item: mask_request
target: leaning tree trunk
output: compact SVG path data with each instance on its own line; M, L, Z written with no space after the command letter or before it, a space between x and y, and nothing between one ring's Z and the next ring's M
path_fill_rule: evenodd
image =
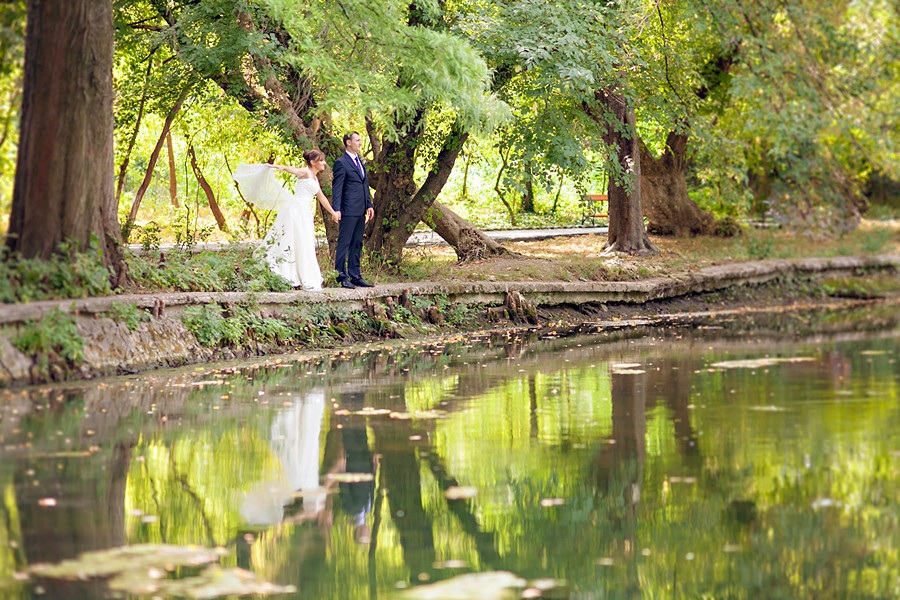
M472 260L488 256L508 254L507 250L442 204L435 201L450 174L468 135L456 123L447 136L431 170L420 187L416 187L413 177L415 141L401 140L395 144L388 142L382 147L375 168L380 170L375 177L376 191L374 201L376 217L369 225L368 249L388 261L398 262L405 245L418 223L423 220L454 248L460 261Z
M112 284L121 284L125 274L114 189L113 138L113 16L112 3L92 0L31 0L28 4L28 15L19 147L7 246L24 257L49 259L63 241L70 240L85 249L96 236L106 264L117 271Z
M610 150L616 154L620 173L633 175L633 185L630 191L621 176L610 176L608 191L609 223L608 240L604 251L617 251L632 254L648 254L657 253L658 249L651 244L643 223L641 204L641 168L638 136L636 132L634 110L626 102L624 95L613 90L602 90L595 93L595 99L600 103L600 111L592 111L592 117L602 125L605 131L603 138Z
M466 262L494 256L511 256L516 254L489 237L473 225L439 202L435 202L424 218L424 221L454 249L460 262Z
M667 138L665 150L659 158L655 158L643 142L639 140L641 175L641 200L644 216L648 218L648 230L654 234L684 236L713 234L715 227L715 219L711 214L702 210L688 195L684 172L687 143L687 135L670 132Z

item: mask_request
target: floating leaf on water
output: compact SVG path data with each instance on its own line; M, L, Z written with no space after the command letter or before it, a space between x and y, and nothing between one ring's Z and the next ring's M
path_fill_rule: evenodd
M564 580L557 580L549 578L542 578L528 581L528 586L522 593L521 598L531 597L536 598L569 598L568 585ZM526 596L526 592L530 591L531 596ZM533 595L536 591L537 595Z
M633 369L641 367L643 365L640 363L612 363L609 368L614 370L618 369Z
M358 411L355 411L349 414L367 416L374 416L388 414L392 412L388 409L378 409L370 407L366 407Z
M446 417L446 413L442 411L432 410L425 411L418 411L414 414L414 418L419 419L442 419Z
M697 483L697 478L692 476L681 477L679 476L673 476L668 478L669 482L674 483L678 483L693 484Z
M55 498L43 498L38 501L38 505L42 507L54 507L58 504Z
M611 566L614 564L614 560L610 557L603 557L597 560L597 564L601 566Z
M221 551L198 546L180 546L161 544L143 544L83 553L80 557L53 564L45 563L31 565L29 572L39 576L74 580L97 577L108 577L127 572L147 571L153 568L164 568L170 566L196 566L216 562L221 555Z
M776 357L764 357L764 358L727 361L716 362L711 365L712 367L723 368L738 368L755 369L772 366L785 363L805 362L814 361L815 359L811 357L790 357L786 358Z
M420 586L406 590L400 593L398 597L410 600L469 600L475 598L482 600L510 600L519 597L518 591L526 586L526 581L509 572L503 571L464 574L431 584Z
M158 580L147 577L146 573L134 572L123 573L108 582L111 590L135 594L152 594L156 596L185 597L197 599L209 599L227 596L266 595L294 593L297 589L293 586L281 586L262 580L253 572L238 568L224 568L217 564L209 566L197 576L180 579L170 579Z
M326 475L326 479L342 483L353 483L373 481L375 476L371 473L334 473Z
M840 507L842 503L836 500L829 498L820 498L815 500L810 504L813 509L827 508L834 507Z
M435 562L432 566L436 569L461 569L466 568L469 566L468 562L461 560L448 560L441 562Z
M477 495L478 491L476 487L468 486L451 486L444 493L445 498L452 500L457 500L473 498Z
M540 500L540 505L543 507L549 507L560 506L565 504L565 499L559 498L545 498Z
M786 408L772 405L765 405L763 406L758 406L748 407L748 410L763 412L784 412L787 410Z
M625 375L634 374L634 375L638 374L642 374L647 371L640 369L613 369L610 371L614 374Z
M426 411L417 411L414 413L393 411L389 413L389 418L400 420L423 419L427 420L430 419L442 419L446 417L446 413L442 411L432 410L428 410Z

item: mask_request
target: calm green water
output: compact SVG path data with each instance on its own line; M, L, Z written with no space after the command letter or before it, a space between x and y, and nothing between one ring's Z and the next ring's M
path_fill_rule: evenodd
M193 544L222 547L221 565L249 569L275 584L297 586L290 598L374 599L466 573L506 570L528 580L546 577L568 585L546 596L580 598L883 598L900 596L900 330L888 329L812 336L728 335L722 330L669 329L606 335L482 338L363 352L310 362L289 358L280 362L153 374L83 385L0 392L0 598L100 598L112 595L105 584L15 579L29 565L75 557L84 551L144 543Z

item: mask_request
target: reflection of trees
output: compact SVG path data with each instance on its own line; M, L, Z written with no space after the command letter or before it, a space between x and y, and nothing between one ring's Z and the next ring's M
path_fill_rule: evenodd
M375 448L380 457L380 475L395 527L398 531L405 562L414 582L422 573L430 579L436 555L431 521L424 508L419 465L415 449L409 442L410 437L416 433L411 420L393 420L389 426L375 428ZM375 405L402 411L406 409L402 388L380 388L379 398L367 397Z
M125 495L127 474L132 452L131 445L115 443L110 450L87 457L39 459L32 464L33 476L21 471L17 473L18 507L23 539L23 551L28 563L58 561L75 557L84 552L119 546L125 544ZM103 586L101 581L75 582L48 580L43 584L50 598L79 598L90 592L98 597ZM55 505L47 505L42 499L53 498Z
M24 419L20 425L52 451L77 450L90 442L103 450L81 458L34 458L14 463L28 560L49 560L96 546L145 541L197 542L237 540L236 560L276 582L297 584L303 598L373 598L399 579L451 575L452 569L435 570L434 558L462 558L474 569L507 569L523 575L567 578L588 596L622 597L671 593L694 597L723 591L708 584L733 575L735 597L758 581L785 590L784 597L826 597L834 590L853 590L846 556L858 557L860 573L883 567L896 574L895 548L897 481L889 431L896 426L896 342L881 359L846 351L854 368L833 362L799 363L765 374L738 370L708 372L703 362L759 351L728 341L709 353L707 344L660 335L653 341L629 340L591 345L587 337L514 348L512 361L501 344L454 359L460 348L429 346L428 363L454 366L423 378L413 351L399 358L383 352L340 367L351 383L335 383L332 391L342 408L443 409L446 420L404 420L337 412L325 417L331 428L368 432L367 444L381 456L368 548L355 542L346 516L332 524L288 519L263 530L255 529L249 546L226 499L278 471L277 454L267 436L272 409L288 406L301 389L322 381L316 368L241 372L232 385L190 386L190 378L167 380L132 393L117 385L93 388L78 409ZM848 390L866 390L867 376L893 395L850 407L842 403L815 409L817 418L799 421L795 411L756 412L747 407L788 395L801 378L815 379L823 368L838 368ZM841 507L810 510L810 498L844 498L861 497L866 511L852 524ZM754 442L759 430L785 431L802 423L807 442L776 439L764 448ZM131 517L123 535L125 467L131 463L127 505L159 518L158 524ZM476 498L450 501L440 493L460 482L479 488ZM644 374L607 373L606 364L615 360L641 362ZM219 397L256 395L258 388L266 391L251 406ZM805 451L820 458L815 471L798 466ZM810 578L788 577L788 569L814 574L821 587L811 588ZM724 543L746 548L746 553L722 553ZM56 497L58 507L38 507L42 497ZM331 467L330 450L326 450L319 473ZM685 470L697 480L672 484ZM613 569L596 564L604 557L614 558ZM811 540L810 548L797 549L796 539ZM344 398L347 391L357 390L357 401ZM684 558L688 551L698 553L689 565ZM93 437L77 437L90 427ZM110 520L108 505L119 512ZM771 346L796 352L796 346ZM56 541L67 535L69 547Z
M648 401L647 411L657 400L662 400L668 408L675 433L675 442L682 457L694 467L699 467L701 455L697 433L693 426L690 408L692 388L691 384L696 363L695 359L688 357L677 357L673 359L666 358L655 362L656 368L647 369L646 378Z
M488 569L498 568L501 562L501 558L497 550L494 533L482 529L467 500L463 499L447 499L447 506L461 524L463 531L473 539L482 565ZM448 473L443 462L436 452L429 452L425 458L431 471L438 483L442 492L446 492L449 488L459 485L458 481Z
M637 511L641 497L645 452L646 413L645 381L643 375L625 374L612 374L612 432L600 451L591 462L592 473L601 497L600 506L606 505L606 519L618 529L619 552L628 566L627 587L624 591L627 597L640 597L640 587L637 575Z

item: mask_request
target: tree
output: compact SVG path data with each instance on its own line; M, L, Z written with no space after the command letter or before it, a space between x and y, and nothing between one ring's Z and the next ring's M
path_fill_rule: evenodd
M27 10L24 0L0 2L0 108L0 174L0 212L8 214L11 201L16 155L17 124L20 116L21 92L21 74L24 52L25 27Z
M96 241L107 265L115 269L114 284L121 284L124 274L113 182L113 129L112 106L113 18L112 3L83 0L61 2L31 0L28 9L20 141L7 246L23 257L49 258L63 242L72 241L84 250Z
M712 214L701 209L688 195L685 173L688 135L671 132L667 138L664 150L660 157L655 157L643 142L639 140L641 175L642 212L648 218L648 230L656 234L665 235L674 235L682 237L692 235L708 235L714 232L715 219Z
M871 168L898 173L896 128L886 124L897 119L897 103L887 98L897 95L897 46L898 14L896 3L880 0L822 5L805 0L706 3L686 0L662 7L668 32L680 29L669 45L680 49L667 54L669 61L682 55L685 60L669 73L681 74L668 89L669 105L675 104L675 88L689 108L692 155L687 168L694 173L696 196L712 196L719 202L738 205L751 196L754 209L774 212L782 223L809 232L842 231L855 226L866 207L861 189ZM647 112L657 112L664 98L647 107ZM657 59L657 70L662 72L663 58Z
M336 114L365 116L373 153L369 171L375 190L376 218L370 225L367 247L375 255L394 263L410 234L440 192L470 127L485 122L485 113L498 109L487 93L488 71L480 57L462 40L443 31L441 6L404 10L391 3L356 5L314 4L298 8L297 3L273 0L250 6L230 0L203 0L171 8L152 3L137 5L128 16L133 31L149 31L170 46L172 53L195 72L216 84L243 107L280 128L302 149L316 147L335 159L341 151L340 132L347 128L363 129L360 122L345 118L337 127L334 121ZM447 122L456 124L444 130L434 153L425 158L417 148L429 122L442 112L449 115ZM421 186L413 180L418 166L427 157L435 160ZM328 193L330 172L325 174L322 184Z
M610 225L607 249L633 253L655 252L644 229L641 211L640 159L637 135L627 73L640 65L637 53L629 50L634 7L628 5L570 2L548 4L537 0L501 1L485 10L484 23L476 20L469 34L480 39L479 47L498 64L510 65L517 74L511 81L503 96L518 117L514 126L531 125L510 138L518 141L522 164L539 163L558 166L562 171L583 172L589 164L583 153L585 147L601 138L610 157L609 209Z
M604 250L623 252L631 254L648 254L657 253L658 249L650 243L643 221L641 206L641 156L635 122L634 110L622 93L612 90L597 92L596 97L598 107L590 107L588 111L605 121L605 132L603 138L612 155L608 191L609 215L609 227L607 244Z

